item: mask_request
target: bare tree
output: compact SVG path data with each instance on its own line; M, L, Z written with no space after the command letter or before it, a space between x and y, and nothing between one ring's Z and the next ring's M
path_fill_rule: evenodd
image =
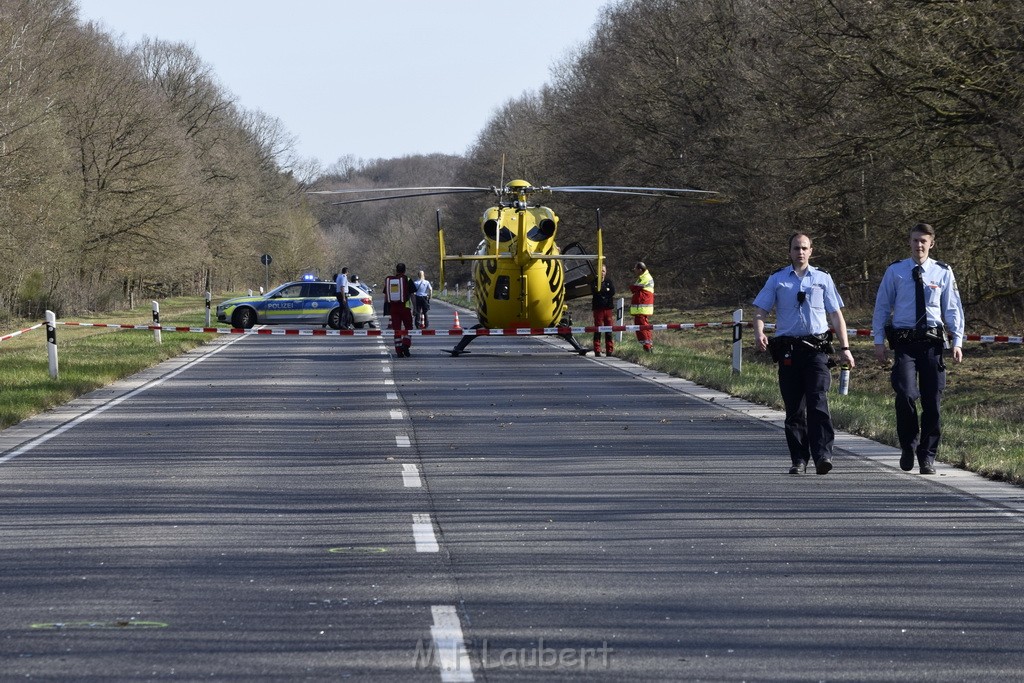
M0 0L0 263L0 318L11 312L27 316L41 316L43 310L60 302L60 283L74 254L78 251L78 238L71 218L74 206L72 189L65 174L68 158L56 104L59 85L63 76L61 66L67 50L66 35L74 30L74 8L68 0Z

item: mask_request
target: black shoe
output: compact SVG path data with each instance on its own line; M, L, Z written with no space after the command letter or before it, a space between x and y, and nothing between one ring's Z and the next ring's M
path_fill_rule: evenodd
M936 469L932 465L926 464L920 465L920 474L925 475L932 475L936 474Z
M791 466L789 470L789 474L800 474L806 472L807 462L802 460Z
M833 466L831 460L827 458L822 458L815 463L816 471L817 475L823 475L828 474L832 470Z
M900 468L904 471L912 471L916 459L913 450L905 450L901 452L900 463Z

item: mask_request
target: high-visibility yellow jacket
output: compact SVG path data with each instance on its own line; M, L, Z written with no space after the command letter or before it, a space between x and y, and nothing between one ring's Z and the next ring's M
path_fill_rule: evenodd
M630 287L632 294L630 309L630 315L652 315L654 308L654 281L649 270L645 270Z

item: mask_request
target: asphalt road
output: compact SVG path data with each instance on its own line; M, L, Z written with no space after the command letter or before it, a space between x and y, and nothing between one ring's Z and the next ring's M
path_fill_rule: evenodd
M947 681L1024 679L1023 517L1014 490L943 468L938 478L898 472L895 451L845 436L831 475L791 476L777 415L613 359L579 358L560 343L494 337L474 341L467 356L448 357L455 337L416 337L411 358L392 358L386 337L229 337L0 434L0 680L360 680L431 681L578 680ZM442 328L452 316L438 303L430 316Z

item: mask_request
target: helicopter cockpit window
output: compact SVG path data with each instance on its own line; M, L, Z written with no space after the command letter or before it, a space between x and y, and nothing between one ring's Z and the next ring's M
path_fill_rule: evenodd
M489 219L483 223L483 234L489 239L495 239L495 233L498 225L497 221L493 219ZM512 239L513 235L511 231L506 228L502 227L498 233L497 240L500 242L506 242Z
M528 238L533 241L538 242L551 238L554 234L556 229L555 221L549 218L545 218L538 225L530 229L528 233Z
M497 277L494 295L496 300L509 300L510 296L510 277L506 275L502 275Z

